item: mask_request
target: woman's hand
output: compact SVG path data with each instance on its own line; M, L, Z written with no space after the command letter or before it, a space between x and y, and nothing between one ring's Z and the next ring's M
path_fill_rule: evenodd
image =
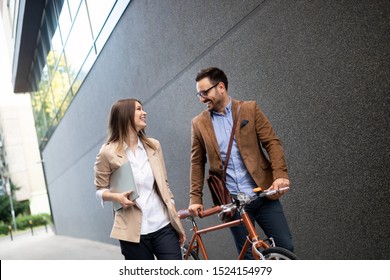
M129 192L117 193L116 196L116 201L125 209L136 204L134 203L136 202L129 200L129 197L132 192L133 191L127 191Z
M186 236L187 235L184 234L180 235L179 239L180 247L183 247L186 242Z

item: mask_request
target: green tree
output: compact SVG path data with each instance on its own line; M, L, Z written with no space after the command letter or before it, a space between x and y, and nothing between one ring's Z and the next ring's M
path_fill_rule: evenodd
M0 196L0 221L2 221L5 223L12 223L12 219L10 201L9 195L6 192L4 195ZM29 204L29 200L21 201L17 201L13 198L12 198L15 214L15 216L22 215L30 214ZM20 188L11 183L11 193L13 194L16 190L20 189Z

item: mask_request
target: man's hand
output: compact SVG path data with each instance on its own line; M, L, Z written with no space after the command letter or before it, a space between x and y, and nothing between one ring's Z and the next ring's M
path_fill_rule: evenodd
M278 190L282 188L288 187L290 186L290 182L288 179L284 178L277 178L272 184L268 190L276 190L278 191L276 194L267 196L268 198L272 200L276 200L280 198L281 196L287 192L288 192L288 188L287 190Z
M204 209L202 204L193 204L189 206L188 209L192 215L193 217L197 217L199 212L204 210L202 209Z

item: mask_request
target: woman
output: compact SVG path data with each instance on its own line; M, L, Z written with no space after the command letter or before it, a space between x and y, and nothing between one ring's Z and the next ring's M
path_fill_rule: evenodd
M185 241L185 232L177 215L172 193L169 187L164 159L159 141L147 137L144 130L146 126L146 114L140 101L133 99L125 99L117 101L112 107L109 118L109 139L101 148L96 158L95 167L95 183L97 190L96 195L103 205L105 201L115 201L123 207L115 212L114 224L110 236L120 241L121 250L126 260L169 259L182 259L180 247ZM130 161L139 196L135 201L128 200L131 192L118 193L110 192L110 177L113 172L127 161Z

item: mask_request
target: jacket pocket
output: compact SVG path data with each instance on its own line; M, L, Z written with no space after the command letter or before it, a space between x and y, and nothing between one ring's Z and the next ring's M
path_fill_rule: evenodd
M122 212L123 212L123 209L118 210L120 211L115 212L115 217L114 221L113 228L122 229L127 229L127 224L126 224L124 216Z

